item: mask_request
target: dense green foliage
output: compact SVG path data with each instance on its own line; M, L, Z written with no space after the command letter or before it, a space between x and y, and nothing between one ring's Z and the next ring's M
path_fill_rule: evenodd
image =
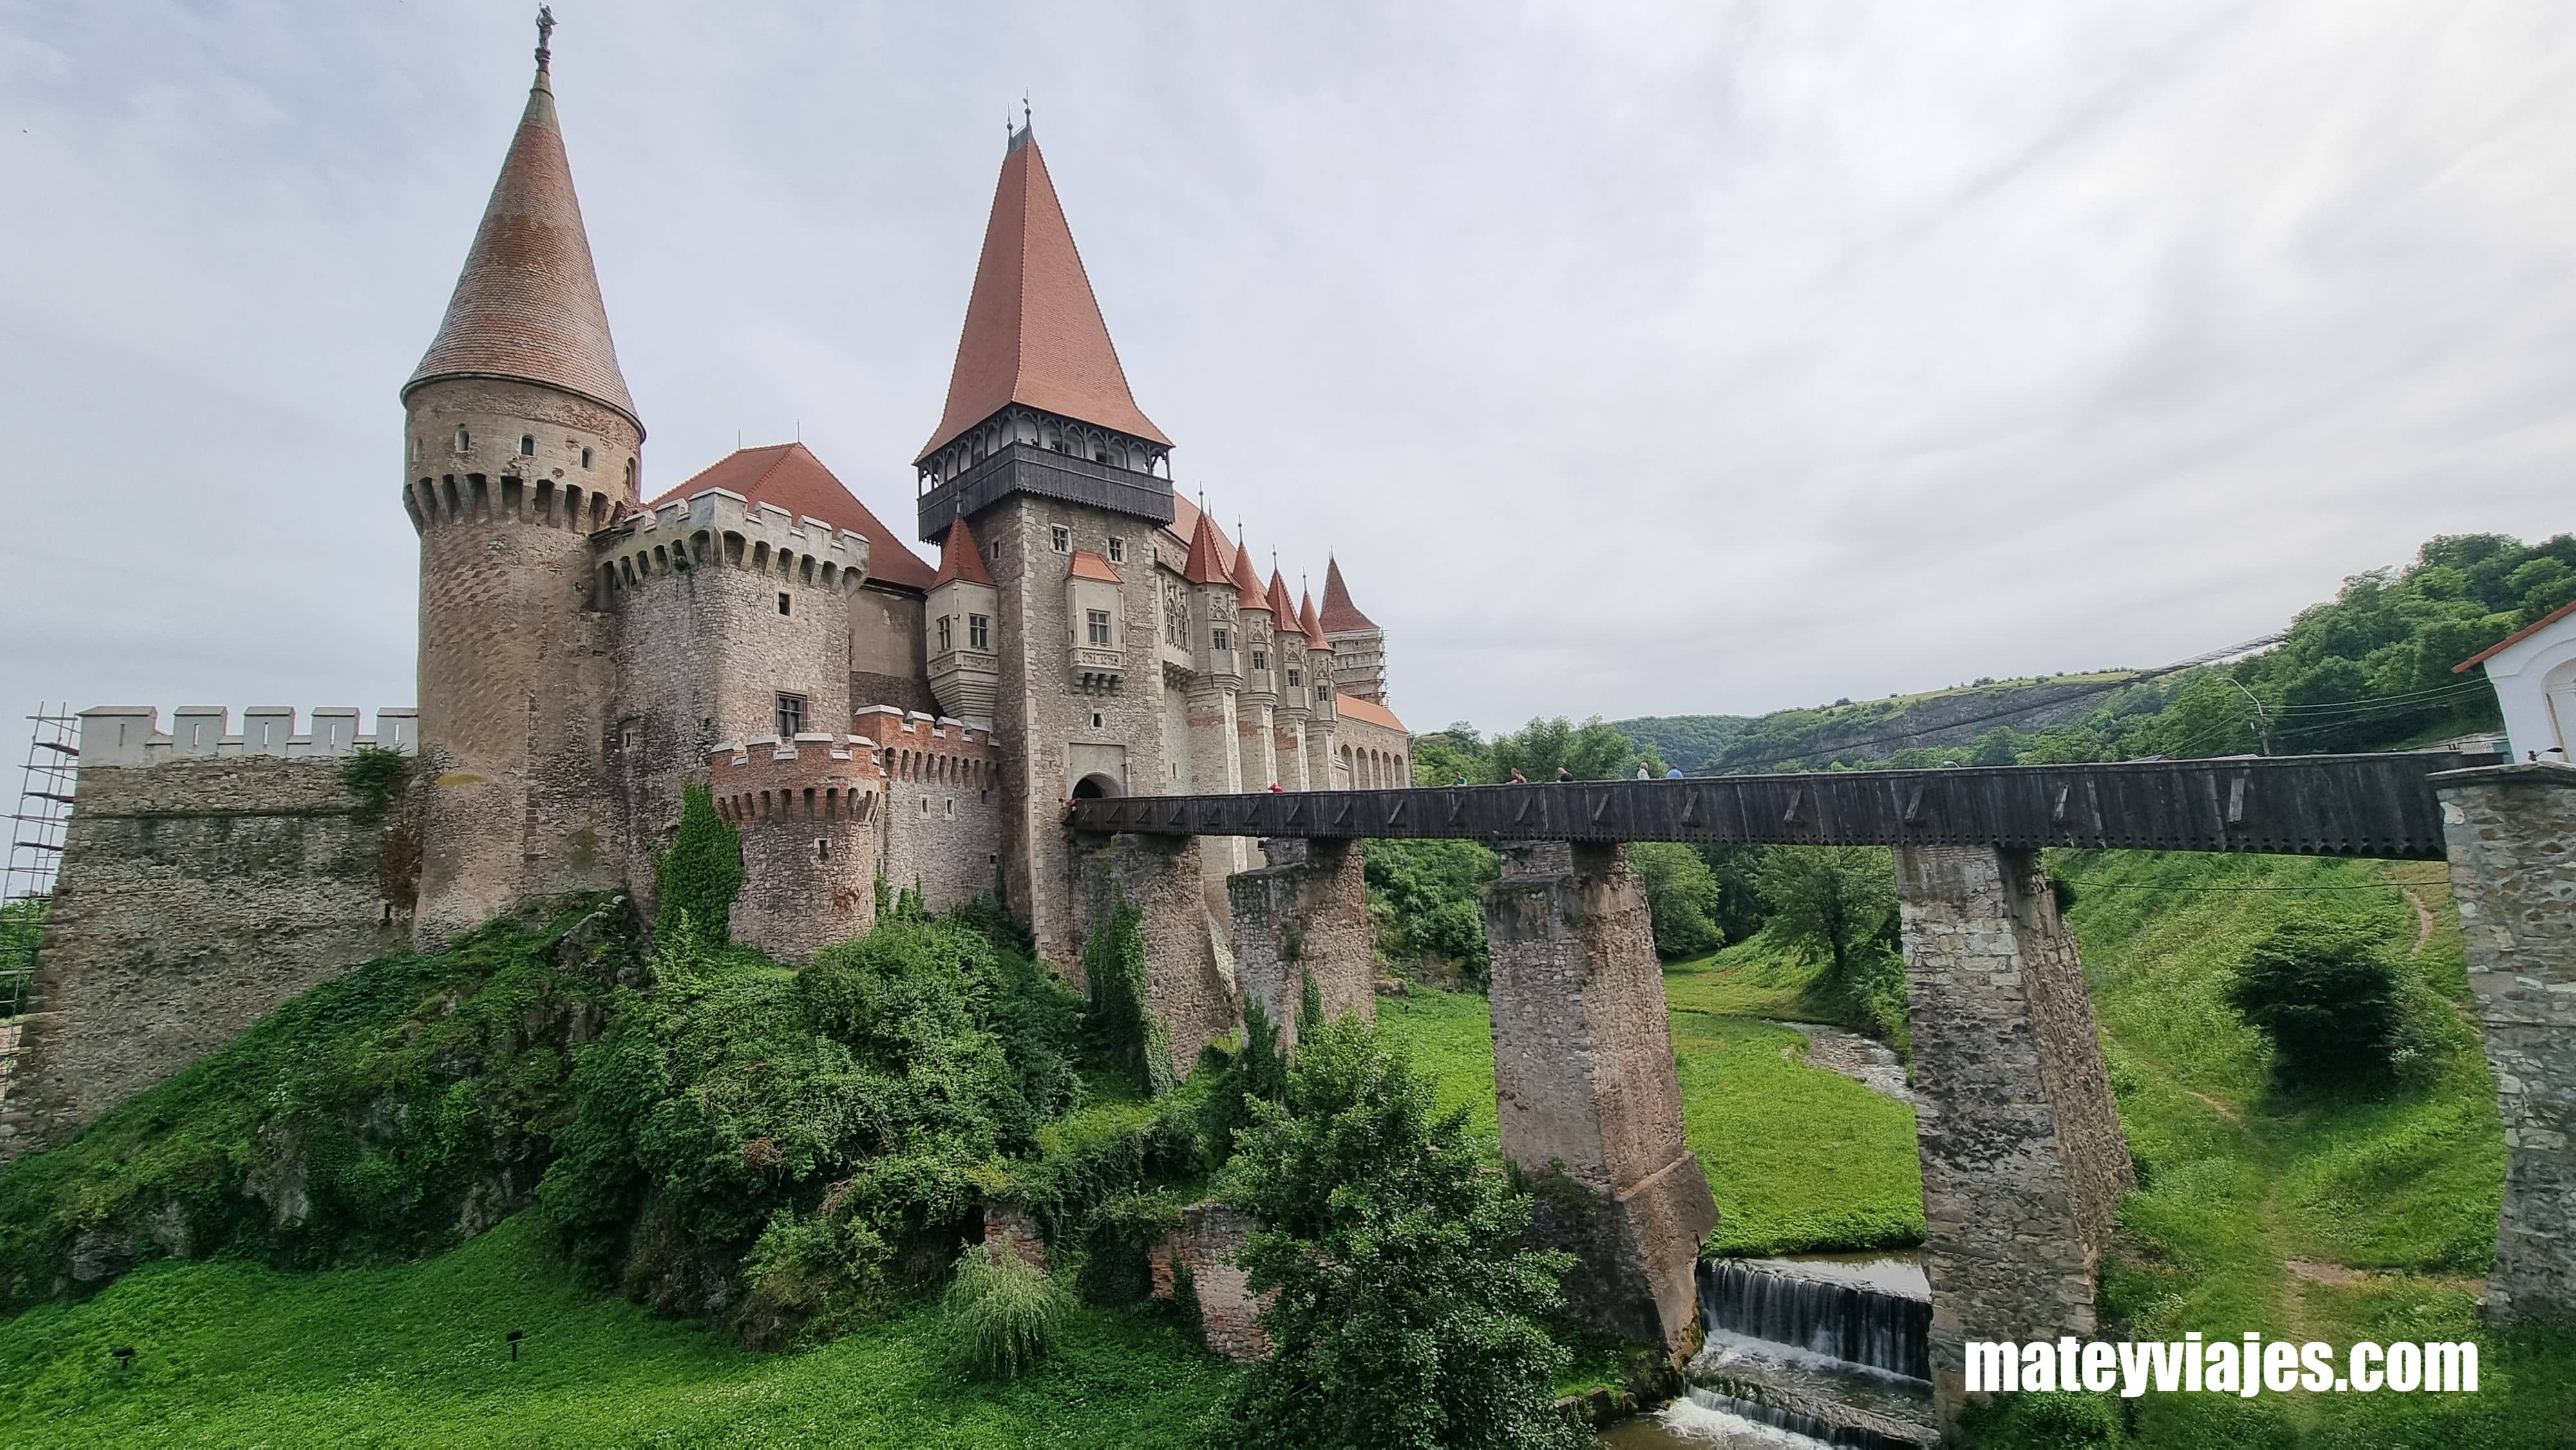
M657 989L618 994L605 1033L576 1054L580 1112L556 1140L558 1155L538 1189L545 1218L570 1262L590 1277L675 1312L712 1313L720 1306L749 1342L781 1343L805 1328L829 1333L938 1271L957 1226L980 1200L977 1166L1035 1146L1036 1130L1074 1095L1075 1002L1038 964L1000 947L967 923L896 914L864 938L825 950L800 972L785 972L744 951L701 951L681 962L667 946L656 959Z
M730 939L730 910L744 878L739 834L718 816L707 788L691 784L683 789L683 808L673 842L656 863L660 896L655 927L656 939L685 952L684 939L693 936L703 943L720 946Z
M36 958L50 910L50 897L0 902L0 1020L12 1019L26 1009Z
M1362 843L1369 910L1376 928L1378 952L1391 961L1426 964L1478 985L1486 980L1490 967L1482 904L1483 888L1500 874L1497 853L1477 841L1433 839L1373 839Z
M439 955L372 961L293 1000L225 1047L110 1110L70 1144L11 1164L0 1178L0 1303L12 1308L81 1288L141 1257L234 1252L297 1268L413 1257L442 1250L499 1215L492 1205L524 1195L574 1108L573 1072L565 1048L636 975L638 955L621 905L589 899L572 904L541 930L495 921Z
M1725 751L1757 723L1757 717L1722 715L1698 715L1692 716L1642 717L1611 722L1611 727L1645 748L1650 748L1671 765L1691 773Z
M1868 1030L1903 1047L1908 1035L1899 918L1890 851L1877 847L1766 847L1754 869L1754 886L1771 913L1764 929L1773 942L1818 957L1826 969L1810 994L1838 1020Z
M1045 1366L1008 1385L977 1380L956 1369L944 1315L926 1303L794 1355L745 1351L722 1329L663 1317L588 1289L551 1264L533 1215L524 1215L449 1252L418 1263L311 1273L281 1271L240 1258L150 1264L79 1304L45 1304L0 1323L0 1443L24 1447L137 1445L542 1447L657 1446L984 1450L1174 1450L1185 1445L1234 1372L1148 1317L1084 1307L1067 1314ZM108 1355L119 1344L138 1350L129 1369ZM524 1331L515 1363L502 1336Z
M1575 781L1629 778L1646 757L1633 740L1595 716L1578 725L1565 717L1533 719L1519 731L1487 739L1464 723L1418 737L1415 744L1416 779L1423 784L1448 785L1462 777L1469 784L1505 783L1516 768L1529 781L1543 783L1558 780L1560 770ZM1664 767L1660 757L1652 759L1652 772L1661 776Z
M1148 997L1149 962L1139 909L1122 899L1084 944L1084 964L1089 993L1088 1027L1116 1064L1149 1096L1169 1091L1180 1079L1168 1027L1152 1012Z
M2288 1085L2352 1084L2388 1076L2401 1023L2400 983L2381 933L2365 922L2295 916L2250 945L2227 992L2230 1005L2271 1041L2275 1076Z
M996 1381L1018 1380L1035 1372L1049 1356L1076 1305L1050 1275L1015 1254L976 1245L959 1256L943 1306L954 1351L964 1369L978 1378Z
M1584 1438L1553 1414L1551 1384L1565 1357L1539 1322L1558 1302L1557 1278L1572 1261L1564 1254L1506 1250L1527 1228L1530 1207L1474 1149L1460 1113L1434 1117L1432 1086L1366 1025L1344 1018L1302 1036L1283 1104L1258 1101L1222 1183L1222 1196L1263 1223L1240 1255L1253 1291L1278 1293L1262 1317L1274 1351L1238 1378L1206 1442L1232 1450L1388 1447L1392 1450L1472 1450L1476 1447L1579 1446Z
M413 762L411 757L398 750L380 746L360 746L344 759L339 769L340 779L355 799L362 814L371 816L380 814L390 806L409 780Z
M1724 945L1726 939L1717 921L1726 912L1720 883L1703 856L1689 845L1670 842L1638 842L1629 847L1630 864L1647 899L1657 955L1666 961L1709 953Z

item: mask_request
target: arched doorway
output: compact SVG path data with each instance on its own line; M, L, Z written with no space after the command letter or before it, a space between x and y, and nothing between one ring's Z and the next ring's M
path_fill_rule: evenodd
M1085 776L1075 783L1071 792L1072 798L1077 800L1119 796L1125 793L1122 784L1107 774L1096 772Z

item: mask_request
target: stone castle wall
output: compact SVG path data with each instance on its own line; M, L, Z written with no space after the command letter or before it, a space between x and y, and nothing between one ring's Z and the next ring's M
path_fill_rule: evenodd
M1295 1045L1304 980L1313 976L1327 1021L1352 1013L1373 1022L1376 1014L1373 924L1367 910L1360 841L1279 839L1261 842L1270 865L1235 875L1228 882L1236 974L1245 1005L1259 1004L1286 1047Z
M402 803L369 815L341 781L342 759L328 754L228 750L126 764L105 730L122 711L84 716L84 759L17 1073L0 1113L0 1159L59 1144L117 1102L213 1051L284 1002L362 962L406 947L413 885L406 855L416 847Z
M918 888L928 909L940 912L997 890L1003 813L1000 759L989 734L954 721L872 706L856 716L857 738L873 743L887 778L888 806L878 831L879 851L885 877L894 889Z
M885 784L873 749L861 737L808 733L783 742L772 737L714 749L709 760L710 791L721 817L739 833L745 874L732 911L732 935L779 961L801 964L822 948L863 934L873 926L879 818L883 810Z

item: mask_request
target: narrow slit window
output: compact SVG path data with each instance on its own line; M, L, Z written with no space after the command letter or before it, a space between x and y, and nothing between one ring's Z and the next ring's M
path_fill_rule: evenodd
M777 594L777 609L780 616L791 616L791 597L789 593L782 591Z

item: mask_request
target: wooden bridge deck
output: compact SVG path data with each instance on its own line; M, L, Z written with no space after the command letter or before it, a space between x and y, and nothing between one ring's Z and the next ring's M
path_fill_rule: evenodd
M1065 823L1076 831L1259 837L1417 837L1898 845L1966 844L2250 852L2397 859L2441 859L2445 853L2439 806L2428 778L2439 772L2492 762L2441 751L2355 755L1785 774L1469 787L1099 798L1072 802Z

